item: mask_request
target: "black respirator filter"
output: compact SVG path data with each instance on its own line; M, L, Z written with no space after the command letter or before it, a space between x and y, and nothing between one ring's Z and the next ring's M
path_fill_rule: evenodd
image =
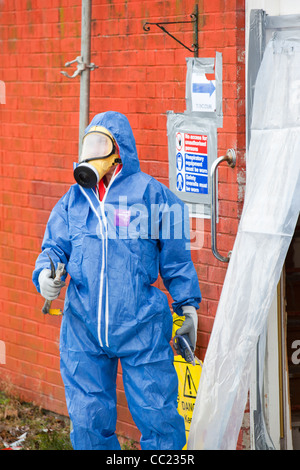
M88 163L83 163L78 165L74 171L74 177L77 183L83 187L88 189L93 188L96 186L99 181L99 176L97 171L95 167Z

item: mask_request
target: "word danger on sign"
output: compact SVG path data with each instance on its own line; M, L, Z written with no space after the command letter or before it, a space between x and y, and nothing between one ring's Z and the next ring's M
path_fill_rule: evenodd
M178 132L176 135L176 184L177 190L181 192L201 194L208 194L208 165L207 142L207 135L202 135Z

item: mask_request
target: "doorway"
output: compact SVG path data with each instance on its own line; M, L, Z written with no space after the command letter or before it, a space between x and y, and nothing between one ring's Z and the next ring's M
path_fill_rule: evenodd
M280 282L278 286L277 295L274 299L269 315L263 387L264 393L264 402L263 407L267 429L276 449L300 449L300 218L297 224L286 258ZM256 78L266 45L274 31L290 30L295 31L300 31L300 6L298 0L246 0L246 15L247 99L247 145L251 139L250 130L252 111L253 96ZM254 432L252 428L252 447L255 448ZM250 399L250 416L251 414L251 397Z
M300 450L300 218L298 218L296 229L289 248L285 263L285 294L286 316L286 346L288 363L289 395L291 416L292 436L293 450Z

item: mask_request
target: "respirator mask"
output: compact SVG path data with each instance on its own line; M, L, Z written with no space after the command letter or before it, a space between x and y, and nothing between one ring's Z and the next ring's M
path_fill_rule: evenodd
M108 130L101 126L93 126L83 138L83 142L81 155L79 159L79 164L74 171L74 178L78 184L85 188L94 188L108 171L113 167L122 162L117 151L117 145L115 140Z

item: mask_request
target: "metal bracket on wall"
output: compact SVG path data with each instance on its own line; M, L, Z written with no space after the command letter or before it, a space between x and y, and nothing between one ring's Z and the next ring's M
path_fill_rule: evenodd
M73 60L65 63L65 67L68 67L72 64L76 62L78 63L77 68L73 74L74 75L69 75L67 72L63 71L60 72L60 73L69 78L74 78L81 73L86 69L94 70L99 67L97 66L93 63L92 63L88 65L83 62L83 58L80 56L79 56L75 59Z
M198 19L199 15L198 10L198 6L196 3L194 11L190 16L191 20L187 21L164 22L152 23L148 22L144 23L143 28L147 33L150 29L150 25L154 25L160 28L164 32L171 37L189 51L194 53L194 57L198 57L198 51L199 47L198 42ZM193 24L194 26L194 37L193 42L191 48L187 46L172 34L168 31L167 31L163 25L182 24L186 23Z

